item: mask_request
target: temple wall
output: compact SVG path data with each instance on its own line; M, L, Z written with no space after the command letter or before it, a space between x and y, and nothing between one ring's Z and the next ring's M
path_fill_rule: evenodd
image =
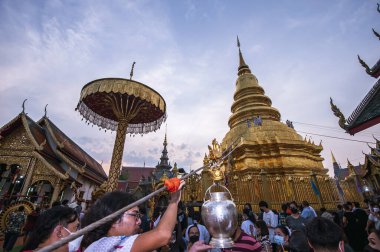
M333 179L327 176L315 176L316 183L321 193L321 198L316 195L311 185L311 176L284 175L262 174L256 174L248 172L235 172L229 174L227 187L231 192L233 199L239 210L242 210L245 203L251 203L255 211L259 211L258 203L262 200L266 200L272 209L280 210L282 203L293 201L300 203L306 199L314 209L318 210L323 206L329 209L336 209L336 204L341 203L338 192ZM189 202L191 198L192 193L196 201L202 201L206 190L212 184L210 176L204 175L197 175L199 180L189 180L182 198L183 202Z

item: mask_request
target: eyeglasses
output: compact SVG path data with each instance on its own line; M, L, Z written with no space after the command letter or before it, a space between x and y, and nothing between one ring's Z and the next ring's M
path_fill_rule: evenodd
M127 212L124 214L135 217L136 220L142 219L141 218L143 215L142 214L138 212L128 213Z

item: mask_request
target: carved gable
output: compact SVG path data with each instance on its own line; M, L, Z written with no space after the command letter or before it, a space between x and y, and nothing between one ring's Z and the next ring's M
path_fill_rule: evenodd
M33 150L34 148L24 128L20 126L16 129L10 134L1 139L0 140L0 155L2 149L23 150Z

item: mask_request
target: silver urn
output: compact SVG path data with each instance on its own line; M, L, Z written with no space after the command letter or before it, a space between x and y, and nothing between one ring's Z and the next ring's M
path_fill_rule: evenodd
M216 186L215 184L208 188L205 194L205 198L202 207L202 219L205 225L212 236L210 243L214 248L228 248L233 247L234 243L232 237L236 230L238 225L237 218L237 213L236 206L233 201L230 193L226 187L219 185L218 186L224 188L227 192L211 192L211 188ZM207 196L210 199L206 200Z

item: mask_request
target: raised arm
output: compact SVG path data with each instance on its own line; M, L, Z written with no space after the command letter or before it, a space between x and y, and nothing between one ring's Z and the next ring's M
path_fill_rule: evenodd
M181 190L186 182L182 181L178 191L170 194L171 198L167 209L161 218L156 228L152 230L142 234L138 236L134 242L132 247L131 252L141 252L145 251L149 252L168 244L170 241L177 219L177 209L178 209L177 205L181 198Z

